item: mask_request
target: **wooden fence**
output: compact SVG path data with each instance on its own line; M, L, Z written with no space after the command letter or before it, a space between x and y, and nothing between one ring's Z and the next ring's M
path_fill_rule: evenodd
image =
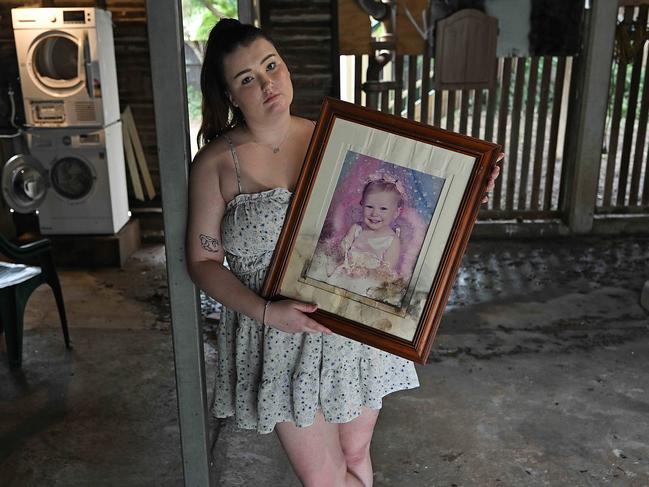
M479 138L496 141L504 147L507 157L488 207L481 212L481 218L552 218L558 215L559 196L569 85L571 78L572 58L561 57L501 58L497 60L497 83L493 89L435 91L431 89L435 62L425 56L397 56L391 70L392 76L383 80L397 82L379 97L377 109ZM366 100L361 88L368 57L357 56L355 60L355 81L354 103L365 104Z
M381 72L387 89L378 98L374 108L457 132L497 142L503 146L506 154L503 170L488 206L480 214L481 219L551 219L561 217L561 196L567 191L563 168L568 114L571 109L570 88L573 82L573 57L501 58L497 60L497 82L494 89L446 91L436 92L432 87L435 60L425 56L398 56ZM633 55L627 60L615 55L611 68L610 100L606 122L598 192L595 213L649 213L649 165L647 135L647 124L649 113L649 42L642 43L648 34L647 13L649 6L645 5L621 6L617 22L632 27L625 32L632 34ZM353 102L366 105L367 99L361 88L368 63L368 56L356 56L353 61L354 81ZM618 35L616 39L616 53L620 50Z
M602 214L613 213L646 213L649 209L649 159L647 139L647 125L649 110L649 41L648 5L641 6L627 6L620 8L616 33L616 49L611 68L611 82L603 152L601 163L596 213Z

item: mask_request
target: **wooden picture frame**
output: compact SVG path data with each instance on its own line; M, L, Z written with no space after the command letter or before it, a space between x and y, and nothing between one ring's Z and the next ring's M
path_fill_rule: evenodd
M290 298L318 304L318 310L311 316L334 332L420 363L426 362L462 257L469 239L488 181L500 151L499 145L328 98L324 102L262 291L268 299Z

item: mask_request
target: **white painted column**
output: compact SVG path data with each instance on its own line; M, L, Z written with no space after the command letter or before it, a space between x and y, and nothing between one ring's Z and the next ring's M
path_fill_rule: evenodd
M564 163L565 171L565 186L562 190L562 206L568 225L573 233L588 233L592 230L598 184L610 79L618 4L618 0L593 0L591 9L587 13L583 53L578 61L577 85L573 91L573 101L575 109L568 124L566 136L570 144Z
M200 317L198 293L187 272L184 240L188 202L188 171L190 159L189 129L186 94L185 64L180 0L147 0L147 23L150 53L158 155L159 160L168 282L171 308L171 318L184 479L185 487L205 487L210 485L210 468L206 391L202 331L200 327Z

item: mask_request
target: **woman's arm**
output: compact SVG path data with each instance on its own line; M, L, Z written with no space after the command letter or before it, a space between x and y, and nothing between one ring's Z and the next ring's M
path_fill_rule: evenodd
M237 277L223 265L225 255L221 239L221 226L226 204L220 191L218 165L230 161L218 160L228 156L229 152L215 153L214 148L208 147L199 153L192 165L189 182L189 210L186 237L187 268L190 276L197 286L228 308L246 315L262 323L266 301L241 283ZM284 300L272 304L266 311L266 324L287 332L310 331L330 331L303 313L315 311L318 306L291 300Z
M225 203L220 190L218 172L218 163L223 154L215 154L215 147L206 147L196 158L192 164L189 181L189 210L186 237L187 267L192 280L209 295L227 307L247 315L256 320L261 321L265 301L247 288L223 265L225 255L221 239L220 225L225 211Z

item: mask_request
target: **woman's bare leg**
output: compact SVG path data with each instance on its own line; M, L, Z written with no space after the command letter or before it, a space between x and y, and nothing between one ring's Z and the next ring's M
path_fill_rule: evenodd
M347 470L351 472L360 479L365 487L371 487L373 484L373 473L370 455L370 444L377 419L379 414L379 410L373 410L363 406L361 415L348 423L339 424L340 440L341 446L347 466Z
M363 487L363 483L352 473L348 472L345 458L340 442L339 425L325 422L322 412L318 410L313 425L301 429L291 422L277 423L275 430L283 447L287 454L296 474L305 487Z

